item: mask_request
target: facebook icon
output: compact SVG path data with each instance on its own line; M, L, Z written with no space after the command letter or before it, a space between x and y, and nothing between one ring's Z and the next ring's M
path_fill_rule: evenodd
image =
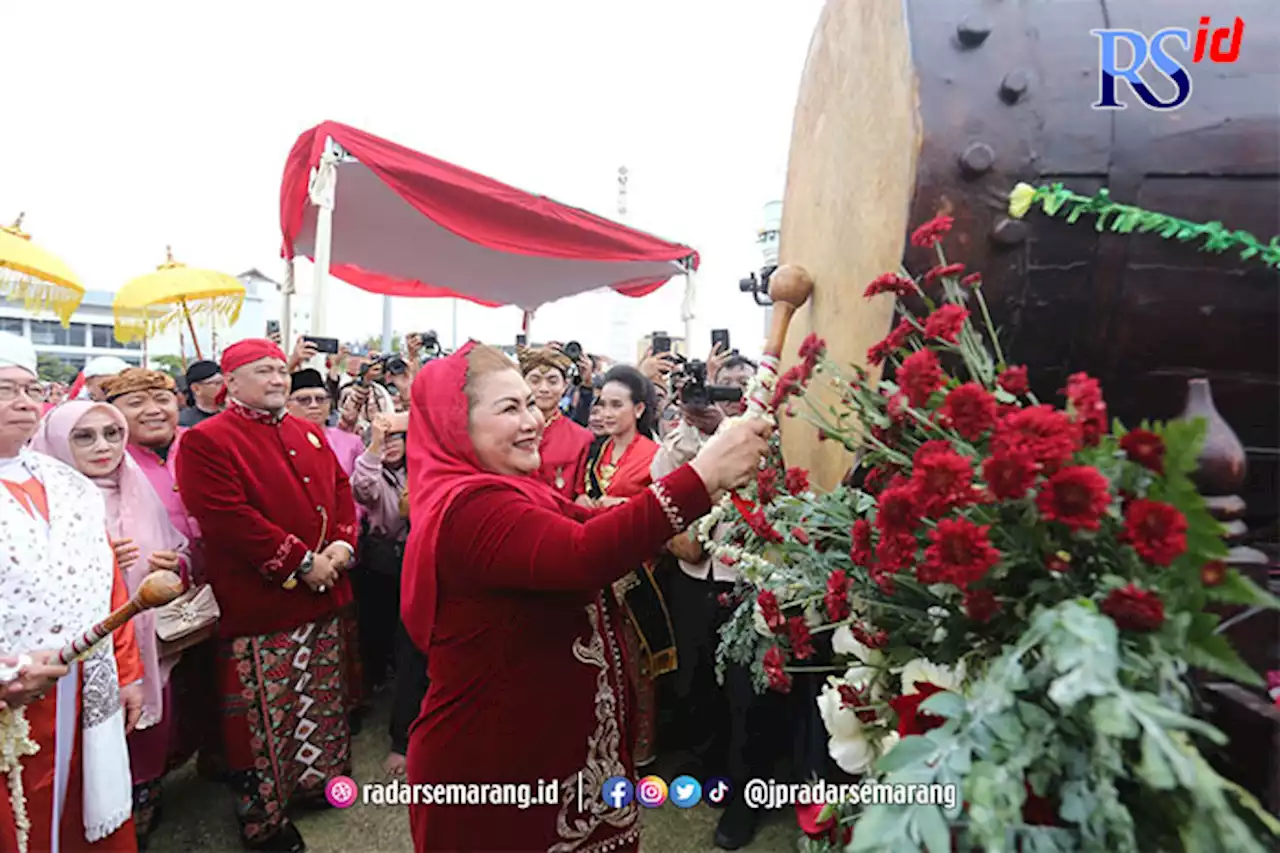
M604 802L616 809L623 808L631 802L633 797L633 785L631 781L623 777L615 777L608 778L603 784L601 794Z

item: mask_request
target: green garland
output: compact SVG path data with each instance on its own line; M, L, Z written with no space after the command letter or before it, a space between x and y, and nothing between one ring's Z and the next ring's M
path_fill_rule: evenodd
M1158 233L1163 239L1176 239L1184 243L1203 241L1199 250L1218 253L1238 250L1242 259L1258 258L1270 268L1280 267L1280 237L1275 236L1265 245L1250 233L1240 230L1230 230L1220 222L1198 223L1112 201L1105 187L1092 197L1076 194L1060 183L1036 187L1019 182L1009 194L1009 214L1020 220L1034 204L1039 204L1046 215L1055 217L1066 210L1066 221L1073 224L1086 214L1097 216L1095 228L1100 233L1108 228L1115 233Z

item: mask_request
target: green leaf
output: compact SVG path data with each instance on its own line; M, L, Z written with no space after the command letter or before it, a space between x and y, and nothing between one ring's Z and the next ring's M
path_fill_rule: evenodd
M1260 588L1249 578L1232 567L1226 573L1222 582L1218 585L1203 588L1210 599L1221 602L1241 605L1265 607L1271 609L1280 609L1280 599Z
M966 706L963 698L956 693L949 691L944 691L933 694L922 703L918 710L948 719L960 718L965 712Z
M1105 696L1094 704L1090 713L1091 720L1098 733L1127 740L1137 736L1139 729L1138 724L1122 700L1114 696Z
M1153 788L1157 790L1172 790L1177 787L1177 781L1168 760L1165 756L1161 747L1150 733L1145 733L1141 740L1142 748L1142 756L1141 761L1137 769L1140 776Z
M949 828L941 810L936 806L923 806L915 809L914 823L919 836L917 840L922 841L929 853L951 853L951 841Z
M876 769L883 773L891 773L908 767L913 764L926 761L934 756L938 751L935 743L927 738L919 735L904 738L892 747L889 752L880 758L876 763Z
M1193 638L1184 651L1185 657L1189 665L1225 676L1246 685L1260 687L1266 686L1263 678L1244 662L1225 635L1218 634Z

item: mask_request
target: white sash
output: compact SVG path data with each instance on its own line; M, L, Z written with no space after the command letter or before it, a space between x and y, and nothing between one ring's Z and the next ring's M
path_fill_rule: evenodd
M11 655L60 648L110 614L115 569L113 555L106 533L105 508L99 490L85 477L59 461L23 450L22 461L44 487L49 507L49 522L32 518L6 489L0 489L0 548L7 552L0 564L0 654ZM132 811L131 776L112 640L110 636L71 671L80 673L80 709L84 828L86 840L93 842L107 837L127 821ZM73 703L75 682L68 676L59 683L52 847L59 849L59 818L65 804L72 738Z

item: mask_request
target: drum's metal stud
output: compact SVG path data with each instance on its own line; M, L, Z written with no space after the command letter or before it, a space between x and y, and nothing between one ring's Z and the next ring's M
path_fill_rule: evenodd
M991 28L984 20L966 18L957 27L957 39L963 48L975 48L983 44L991 32Z
M995 152L990 146L982 142L973 142L966 148L959 158L961 170L967 177L977 177L989 171L993 167L995 160Z
M1011 247L1021 244L1028 237L1028 229L1025 222L1009 218L1001 218L991 230L990 238L992 242L1000 246Z
M1026 93L1030 84L1029 75L1021 70L1008 73L1001 82L999 93L1002 100L1009 104L1013 104L1019 101Z

